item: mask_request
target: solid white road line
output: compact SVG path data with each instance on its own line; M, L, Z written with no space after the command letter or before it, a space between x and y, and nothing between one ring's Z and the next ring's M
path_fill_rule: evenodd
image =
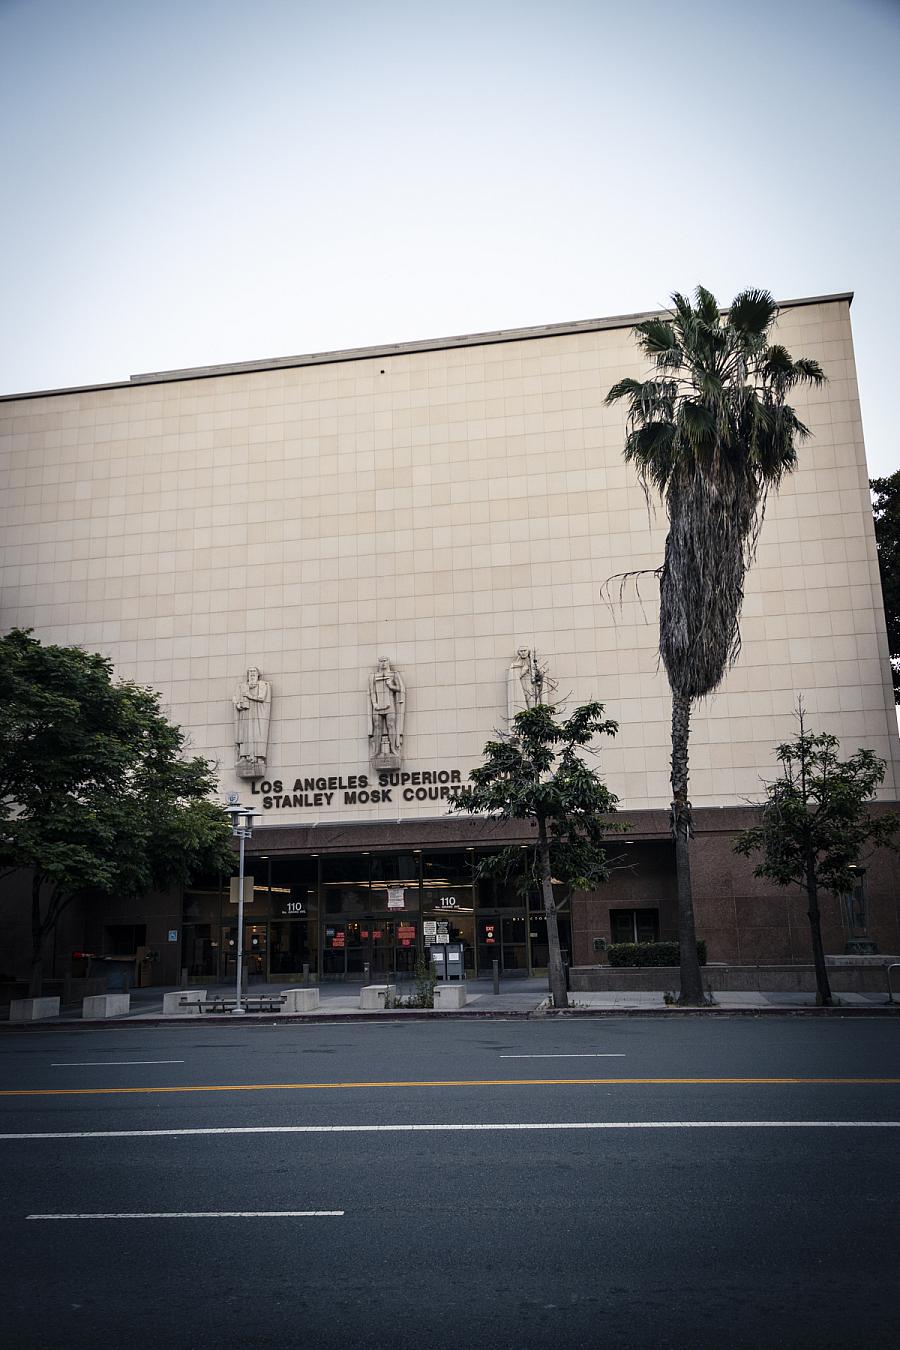
M255 1211L191 1212L154 1212L88 1213L29 1214L25 1216L27 1220L125 1220L148 1219L190 1219L316 1217L342 1217L346 1211L332 1211Z
M130 1130L0 1133L0 1141L27 1140L146 1138L237 1135L452 1132L591 1131L683 1129L755 1129L900 1128L900 1120L866 1121L841 1120L746 1120L742 1121L639 1121L500 1123L357 1124L351 1125L299 1125L248 1127L210 1127Z
M159 1065L182 1064L187 1061L181 1059L168 1059L153 1061L110 1061L88 1062L57 1062L51 1063L51 1067L114 1067L141 1065Z
M501 1054L499 1058L510 1059L547 1059L570 1058L592 1058L615 1057L626 1057L624 1052L592 1052L590 1053L531 1054Z

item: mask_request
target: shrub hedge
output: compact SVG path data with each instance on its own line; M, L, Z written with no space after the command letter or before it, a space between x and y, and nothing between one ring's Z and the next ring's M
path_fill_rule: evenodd
M607 948L609 966L622 967L677 967L679 963L679 948L677 942L665 941L639 943L612 943ZM707 960L706 943L701 938L697 943L698 956L701 965L705 965Z

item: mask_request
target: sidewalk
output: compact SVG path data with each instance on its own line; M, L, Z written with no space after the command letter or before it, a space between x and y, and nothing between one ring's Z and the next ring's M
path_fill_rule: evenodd
M350 1019L426 1019L454 1017L497 1017L622 1015L679 1016L755 1015L778 1013L795 1013L831 1016L849 1014L900 1015L900 1001L891 1006L883 993L840 993L836 1008L817 1008L813 993L779 992L717 992L714 1004L703 1008L682 1008L664 1003L663 993L639 991L569 992L569 1010L553 1010L549 1005L546 977L502 980L499 994L494 995L492 980L467 980L467 1005L461 1010L440 1013L419 1009L359 1010L360 984L323 982L319 987L320 1007L314 1011L296 1014L264 1012L244 1014L244 1022L303 1021ZM123 1017L85 1022L79 1004L63 1008L60 1016L33 1023L15 1023L16 1027L61 1025L120 1026L124 1023L181 1024L220 1023L233 1020L233 1014L163 1016L163 995L178 991L175 986L131 990L131 1011ZM234 996L234 985L206 986L205 993ZM249 995L281 992L277 985L251 985ZM398 997L406 998L414 991L413 981L399 981Z

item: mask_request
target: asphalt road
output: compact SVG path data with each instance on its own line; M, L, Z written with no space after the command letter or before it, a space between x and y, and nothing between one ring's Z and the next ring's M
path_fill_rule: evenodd
M150 1346L162 1350L284 1346L530 1350L539 1347L832 1347L893 1347L900 1332L900 1028L893 1020L727 1019L315 1024L37 1029L0 1035L0 1338L9 1350Z

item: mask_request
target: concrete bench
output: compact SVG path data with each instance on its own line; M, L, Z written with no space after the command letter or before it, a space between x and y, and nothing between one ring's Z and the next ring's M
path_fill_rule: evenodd
M10 1002L10 1009L9 1020L25 1022L60 1016L60 997L50 997L15 999Z
M360 993L359 1004L360 1010L376 1010L384 1008L388 1000L393 1001L396 997L396 985L389 984L385 985L373 985L363 986Z
M202 989L193 989L189 990L180 990L164 994L163 999L163 1016L185 1015L196 1016L200 1014L200 1002L204 997L206 991Z
M319 990L316 986L312 988L296 988L283 991L284 1011L288 1013L295 1013L313 1011L319 1007Z
M467 994L464 982L454 983L440 983L435 986L434 993L434 1010L452 1010L464 1007L467 1001Z
M82 1017L88 1019L103 1019L124 1016L130 1012L130 995L126 993L114 993L97 995L85 997L82 1002Z

